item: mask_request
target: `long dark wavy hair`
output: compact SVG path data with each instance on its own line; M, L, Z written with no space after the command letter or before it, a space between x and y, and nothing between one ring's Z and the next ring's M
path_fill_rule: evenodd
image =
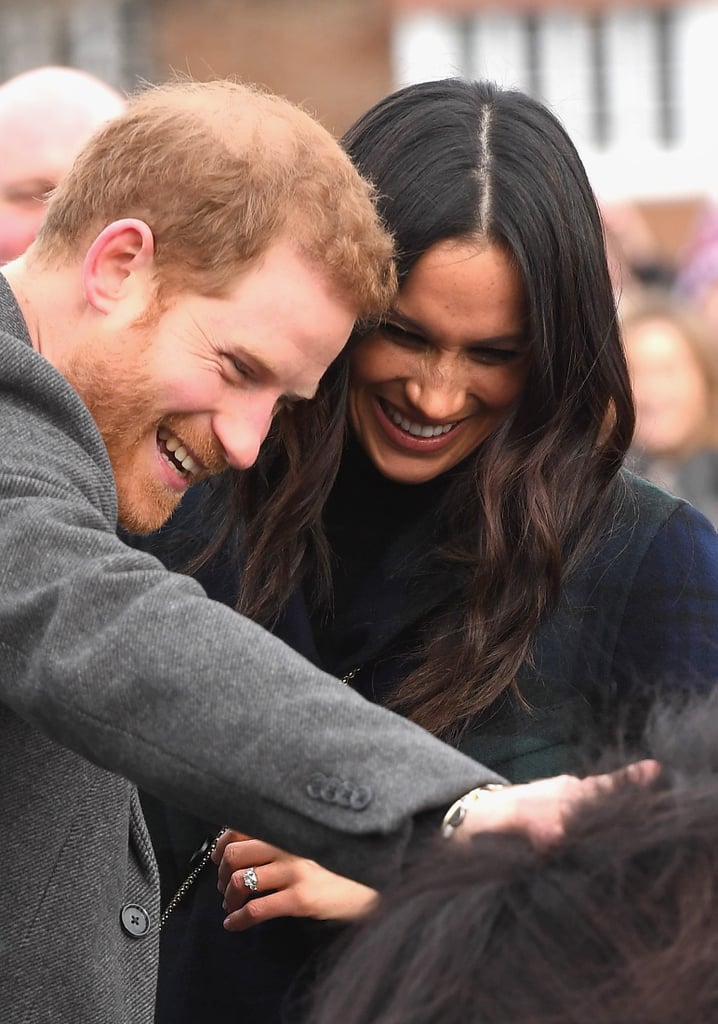
M516 683L517 670L531 655L532 638L542 617L556 602L562 582L597 539L635 423L627 368L621 345L599 211L580 158L558 119L544 106L524 94L483 82L445 80L406 87L377 103L350 128L342 141L358 167L377 187L382 217L396 239L400 282L430 246L447 239L500 245L520 271L525 291L530 362L526 389L519 404L453 478L440 511L450 539L438 554L463 568L462 598L432 618L413 666L393 697L393 706L438 736L454 740L473 717ZM344 360L327 378L317 410L300 410L304 423L293 422L295 471L282 449L280 424L258 468L263 499L243 481L247 562L238 609L269 625L300 578L310 572L318 598L327 591L328 557L316 512L331 488L342 424L336 404L347 390Z
M322 513L338 471L346 433L346 405L349 346L327 370L312 401L278 409L254 466L243 472L226 472L209 480L200 508L203 535L207 540L200 552L181 568L193 574L220 554L232 560L242 582L235 609L270 629L275 624L290 594L307 577L314 602L321 605L329 600L331 584L330 554L322 523Z

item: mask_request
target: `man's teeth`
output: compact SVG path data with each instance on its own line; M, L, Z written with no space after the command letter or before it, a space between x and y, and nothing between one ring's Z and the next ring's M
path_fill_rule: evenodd
M158 436L164 443L165 448L172 454L173 459L166 459L171 465L174 461L180 465L187 473L195 473L199 468L179 439L175 436L170 434L166 428L162 427L158 431Z
M414 436L428 438L437 436L448 433L457 424L453 423L444 425L434 426L424 425L411 422L391 407L387 409L390 418L394 423L406 432Z

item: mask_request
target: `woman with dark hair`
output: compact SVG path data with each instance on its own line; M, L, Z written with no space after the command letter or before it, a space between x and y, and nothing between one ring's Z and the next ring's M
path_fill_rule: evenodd
M234 479L234 513L228 517L226 492L209 492L206 508L184 507L153 546L174 568L190 560L209 593L262 622L306 656L372 699L397 710L515 782L578 770L584 748L605 723L639 720L644 688L686 677L695 686L718 680L718 540L710 524L690 506L621 470L633 431L634 413L597 206L578 155L562 127L546 108L522 94L483 83L451 80L408 87L378 103L349 130L344 142L359 168L376 183L382 215L396 238L401 291L381 324L363 325L348 353L326 377L316 403L281 411L255 471ZM213 871L202 869L187 894L172 904L163 939L158 1021L191 1021L221 1010L246 1023L295 1019L285 996L298 972L309 978L311 954L336 929L311 918L348 919L374 903L374 893L248 837L223 838L221 880L233 930L252 929L241 936L224 931ZM211 830L148 802L147 810L168 895L187 872L187 855ZM316 781L327 800L346 796L325 779Z

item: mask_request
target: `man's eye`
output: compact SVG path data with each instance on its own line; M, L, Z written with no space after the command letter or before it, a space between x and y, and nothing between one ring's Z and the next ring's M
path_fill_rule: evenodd
M247 365L240 359L233 356L229 356L229 361L236 373L244 379L251 379L252 375L251 371Z

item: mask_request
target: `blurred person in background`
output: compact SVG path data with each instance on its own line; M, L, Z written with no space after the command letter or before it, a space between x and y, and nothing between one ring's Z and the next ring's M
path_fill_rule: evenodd
M705 319L710 341L718 350L718 208L709 202L703 208L698 216L688 242L679 256L675 280L675 292L679 298L694 305Z
M634 304L623 318L622 329L636 405L637 419L632 454L634 471L691 502L718 526L718 348L711 339L708 327L700 311L666 293L647 293L641 302Z
M123 111L126 102L121 94L89 73L67 67L45 66L22 73L0 84L0 264L13 260L24 252L35 237L44 217L47 197L70 167L75 157L97 127Z
M660 252L655 234L647 218L637 202L628 200L623 202L605 203L600 206L605 233L608 263L618 304L621 310L629 309L634 302L639 301L645 287L670 287L674 272Z

